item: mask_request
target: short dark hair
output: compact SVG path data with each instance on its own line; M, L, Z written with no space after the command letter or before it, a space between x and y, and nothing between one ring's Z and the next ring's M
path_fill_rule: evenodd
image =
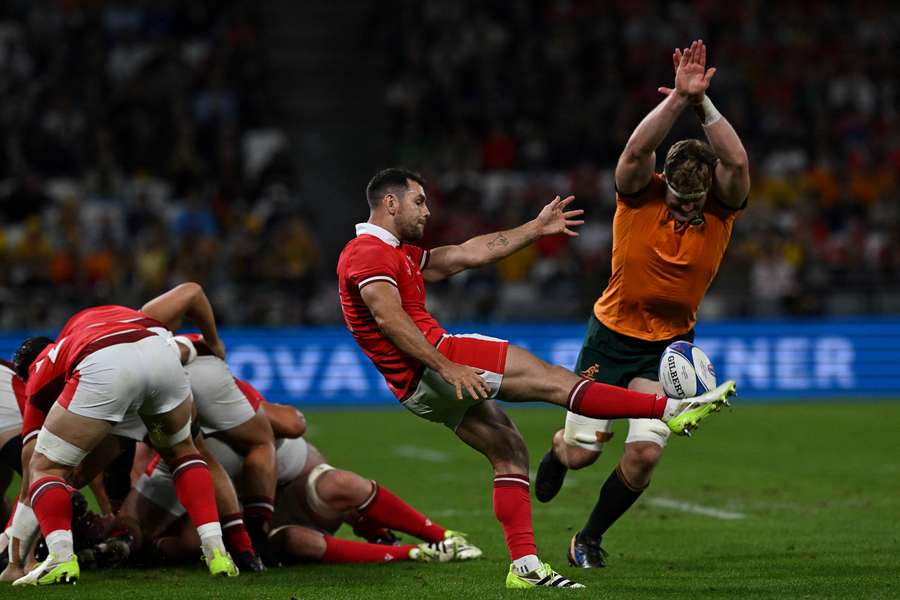
M667 183L674 189L681 193L688 194L706 192L710 189L715 165L717 161L716 154L708 144L700 140L694 139L687 139L674 143L667 153L664 168Z
M418 173L404 168L392 167L380 171L373 176L366 187L366 197L371 208L376 208L379 204L382 198L394 188L401 188L405 191L408 187L408 180L414 181L423 186L426 184L424 178Z
M26 380L28 377L28 371L30 366L41 352L55 341L45 336L36 336L25 339L16 351L13 359L14 371L21 379Z

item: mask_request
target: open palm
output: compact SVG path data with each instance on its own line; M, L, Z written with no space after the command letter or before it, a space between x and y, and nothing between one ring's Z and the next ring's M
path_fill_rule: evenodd
M539 227L540 235L545 236L563 233L569 236L578 236L578 233L570 228L582 225L585 221L577 218L585 212L582 209L566 210L569 204L573 203L575 196L569 196L562 200L556 195L555 199L545 206L536 219Z
M658 90L667 95L674 92L694 103L701 103L705 93L716 70L715 68L706 69L706 48L702 40L695 40L690 47L683 50L676 48L673 54L673 64L675 71L675 89L662 87Z

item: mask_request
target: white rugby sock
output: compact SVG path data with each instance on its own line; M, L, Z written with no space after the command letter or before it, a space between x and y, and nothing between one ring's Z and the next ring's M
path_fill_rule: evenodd
M213 550L218 550L224 555L226 551L222 535L222 530L219 522L210 522L196 528L201 541L202 551L207 558L212 558L213 554Z
M521 575L523 575L538 570L543 566L537 555L530 554L514 560L513 563L515 571Z
M34 540L40 531L39 523L31 507L18 502L15 511L12 522L7 530L10 541L8 548L8 554L10 563L21 565L25 563L26 555Z
M73 538L71 530L66 530L60 529L52 532L45 537L49 552L59 561L65 561L70 559L74 555L73 546Z

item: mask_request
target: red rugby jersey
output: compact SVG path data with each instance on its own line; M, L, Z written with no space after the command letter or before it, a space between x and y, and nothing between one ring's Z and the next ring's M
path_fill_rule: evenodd
M47 346L29 367L29 376L26 386L26 396L29 401L46 412L58 397L66 381L84 357L96 351L112 345L136 341L156 334L147 327L163 327L161 324L136 310L121 306L110 305L85 309L73 316L64 326L54 343Z
M339 258L337 269L341 305L346 325L361 348L383 375L389 388L401 401L410 394L423 368L419 361L405 354L381 332L360 293L360 289L373 282L387 282L397 287L400 294L402 307L430 343L436 344L446 332L426 309L425 283L422 273L428 262L428 252L418 247L402 243L387 230L369 223L361 223L356 226L357 236L345 246Z

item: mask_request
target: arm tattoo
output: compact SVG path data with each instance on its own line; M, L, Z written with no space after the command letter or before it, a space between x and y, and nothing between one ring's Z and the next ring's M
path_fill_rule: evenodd
M510 241L505 237L503 233L499 233L494 239L488 241L487 244L488 249L492 250L496 248L508 246Z

